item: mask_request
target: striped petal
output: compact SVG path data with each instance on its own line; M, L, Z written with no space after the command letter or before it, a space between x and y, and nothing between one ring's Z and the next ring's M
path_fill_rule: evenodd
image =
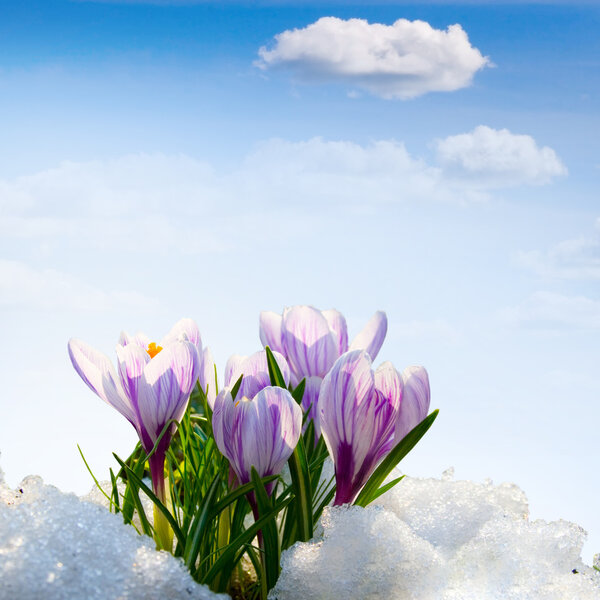
M261 311L259 319L259 335L263 347L269 346L271 350L283 353L282 338L282 316L271 311Z
M217 384L214 359L210 350L207 346L203 351L199 379L200 386L206 391L208 405L213 409L217 393Z
M137 421L136 416L130 401L127 397L111 362L107 357L79 339L71 339L68 343L68 351L72 364L79 375L92 391L118 411L135 426Z
M173 342L186 340L192 343L197 349L200 355L202 353L202 342L198 326L194 320L190 318L183 318L176 323L169 332L165 335L160 344L163 347Z
M340 312L334 309L321 311L327 321L336 341L338 352L338 357L340 356L348 350L348 336L346 320Z
M378 353L381 348L387 332L387 315L382 311L377 311L367 323L361 332L355 337L350 346L349 350L356 350L361 349L366 351L374 361Z
M403 385L404 389L402 403L396 425L395 434L395 445L402 439L417 425L427 416L430 404L430 386L427 372L423 366L412 366L407 368L402 372Z
M239 377L243 372L241 369L241 366L248 357L244 355L235 354L230 356L226 364L224 374L224 381L225 387L233 387Z
M185 411L190 394L198 378L200 367L197 349L193 343L186 341L169 344L147 364L143 374L142 380L138 386L138 407L143 428L154 443L168 421L172 419L179 421Z
M383 456L382 449L393 434L401 399L401 387L398 382L399 376L390 364L383 365L374 375L371 366L371 359L365 351L355 350L346 353L339 358L324 379L320 390L318 404L322 434L335 465L336 477L336 497L333 504L343 504L354 499Z
M295 306L284 311L282 329L282 343L285 355L292 369L298 380L305 376L314 376L323 377L328 372L338 356L338 345L327 320L319 310L309 306Z

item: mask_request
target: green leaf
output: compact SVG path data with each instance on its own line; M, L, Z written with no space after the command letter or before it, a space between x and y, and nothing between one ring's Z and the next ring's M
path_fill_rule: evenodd
M254 483L248 483L238 487L231 492L224 498L212 507L211 517L215 516L240 497L254 490ZM262 479L263 483L265 484L278 479L278 476L274 475L273 476L269 476Z
M285 540L287 546L296 541L308 541L313 536L313 520L312 501L311 480L302 437L301 436L292 454L288 460L294 494L294 512L297 522L296 535L296 539L292 540Z
M158 509L165 517L172 529L179 543L183 546L185 545L185 539L177 523L169 511L148 486L144 484L141 478L114 453L112 454L126 472L128 480L134 482L138 488L142 490L152 501ZM134 493L134 500L144 527L144 519L147 523L147 517L146 517L138 494Z
M291 394L295 401L301 406L302 399L304 394L306 384L306 380L307 379L303 378L295 389L291 390Z
M205 535L208 524L211 520L210 514L215 495L221 483L218 474L214 479L208 491L202 499L195 517L189 530L187 538L185 542L185 549L183 555L184 561L190 572L194 568L200 549L203 537Z
M280 370L277 362L269 346L266 346L265 349L267 357L267 362L271 384L273 386L283 387L287 389L285 381Z
M267 588L270 589L275 585L279 575L279 568L281 550L279 540L276 521L273 519L267 522L264 527L260 530L262 534L262 560L267 580ZM270 514L272 510L272 504L265 488L255 468L251 466L251 476L255 489L255 498L259 516Z
M229 563L233 561L240 547L250 542L263 527L271 520L275 519L276 515L292 501L292 497L289 497L277 502L270 513L263 516L250 527L244 531L225 548L207 573L200 580L201 583L210 583L224 568Z
M231 391L231 395L233 400L235 400L243 379L243 373L238 379L234 385Z
M386 492L393 487L405 477L405 474L395 479L382 486L376 491L371 500L371 502Z
M353 504L365 507L378 496L377 492L383 482L387 476L392 470L410 451L420 440L432 425L440 411L436 409L406 435L390 452L373 473L359 494Z

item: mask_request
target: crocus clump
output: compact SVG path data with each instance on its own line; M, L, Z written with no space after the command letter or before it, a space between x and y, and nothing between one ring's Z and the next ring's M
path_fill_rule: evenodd
M325 377L321 386L319 400L319 417L324 439L335 466L336 486L335 505L352 502L379 463L404 436L425 417L429 403L429 386L425 370L419 367L407 371L406 381L411 383L406 385L404 377L388 362L382 364L377 370L373 372L371 359L366 351L355 350L342 355ZM406 387L411 387L408 395L404 396Z
M262 344L282 354L289 363L292 375L292 382L295 386L303 378L307 378L302 404L304 411L310 409L309 415L315 422L315 427L319 433L319 428L317 404L322 380L339 357L349 350L364 349L374 361L383 343L387 330L387 318L384 312L378 310L349 345L346 320L340 312L334 309L321 311L311 306L298 305L290 308L285 308L282 315L269 311L260 312L260 337Z
M71 339L68 344L68 350L73 366L83 380L99 397L119 411L134 427L147 454L154 492L161 501L165 501L164 469L165 457L176 423L180 421L186 409L191 392L197 382L201 369L201 343L197 325L190 319L183 319L177 323L159 344L153 343L141 333L134 337L122 332L116 348L118 363L118 377L109 358L81 340ZM163 532L157 531L160 544L164 547L169 545L168 529L165 525ZM156 528L166 524L154 522Z

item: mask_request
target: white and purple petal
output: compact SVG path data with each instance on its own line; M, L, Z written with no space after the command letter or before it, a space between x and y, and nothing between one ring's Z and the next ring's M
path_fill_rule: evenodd
M269 346L271 350L279 352L283 354L282 337L282 317L283 316L271 311L261 311L259 318L259 334L261 342L264 347Z
M164 347L169 344L178 341L189 341L196 347L199 354L202 355L202 342L198 326L194 320L190 318L183 318L176 323L172 328L164 337L160 343L161 346Z
M125 393L113 366L107 356L96 350L84 342L73 338L68 343L68 350L71 361L76 371L82 379L94 393L117 410L136 427L136 415L129 399Z
M387 317L384 311L377 311L367 323L363 329L354 339L350 345L349 350L357 350L361 349L366 351L374 361L378 353L381 348L387 332Z
M417 425L427 416L430 404L430 386L427 372L423 366L412 366L404 369L402 375L404 390L402 403L396 424L395 435L395 445L402 439Z
M142 424L154 444L167 422L172 419L179 421L186 409L190 394L198 378L200 367L199 358L196 346L192 342L183 341L171 343L167 346L148 363L144 371L142 380L138 386L138 407Z
M323 377L330 369L338 356L338 345L337 340L331 330L327 320L320 311L310 306L296 306L285 309L283 316L282 337L283 354L287 359L298 381L305 376L314 376Z
M217 392L217 383L214 359L210 350L209 347L205 347L203 351L200 371L199 376L199 381L200 385L206 394L208 404L213 410Z
M334 309L321 311L323 315L326 319L333 334L336 341L338 352L338 357L340 356L348 350L348 334L346 321L343 315L338 311Z

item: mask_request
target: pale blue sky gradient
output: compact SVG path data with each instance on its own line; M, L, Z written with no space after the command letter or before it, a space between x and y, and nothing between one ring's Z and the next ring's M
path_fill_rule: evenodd
M378 359L392 361L397 368L423 363L431 375L433 408L440 408L440 419L403 467L413 476L436 476L452 465L458 478L516 482L528 494L533 517L574 520L591 533L584 557L600 551L598 463L600 282L600 147L599 8L591 4L388 3L205 3L169 5L52 1L0 3L0 289L3 393L0 402L0 465L12 485L31 472L66 490L85 492L91 485L74 445L79 442L98 476L105 477L113 451L126 455L136 438L130 424L91 393L72 370L66 351L67 339L77 336L111 356L121 328L159 338L182 316L194 317L222 372L227 356L259 350L258 313L303 303L340 310L347 318L352 337L378 308L387 312L391 328ZM275 47L275 34L306 26L327 15L390 25L400 18L424 20L438 30L458 22L476 48L495 65L475 72L471 85L451 92L431 92L409 100L386 100L347 80L309 85L299 81L288 68L262 70L254 66L260 46ZM476 147L468 157L455 137L464 134ZM480 134L500 145L482 151ZM478 159L478 168L465 168L467 158Z

